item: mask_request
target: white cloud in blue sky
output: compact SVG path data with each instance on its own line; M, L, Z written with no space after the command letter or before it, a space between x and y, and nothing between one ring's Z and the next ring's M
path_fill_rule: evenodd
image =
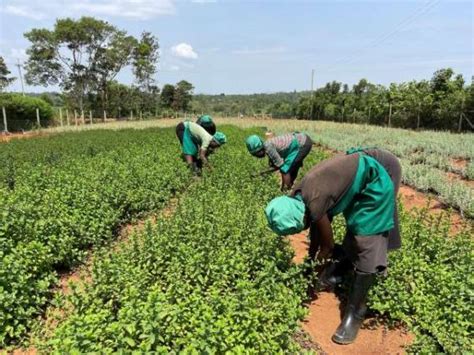
M186 43L181 43L176 45L171 48L171 51L173 55L179 58L192 59L196 59L198 58L198 54L196 53L191 45Z

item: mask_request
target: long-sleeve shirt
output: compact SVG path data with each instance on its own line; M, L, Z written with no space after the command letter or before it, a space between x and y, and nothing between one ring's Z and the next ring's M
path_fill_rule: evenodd
M281 154L290 146L293 139L293 133L288 133L290 134L286 134L272 138L264 143L264 149L267 156L268 156L270 165L280 168L284 163L285 157ZM297 133L296 138L300 147L304 145L306 141L307 137L304 133Z
M196 144L198 144L203 150L207 150L213 138L205 129L196 123L192 122L188 122L189 126L189 130L192 137Z

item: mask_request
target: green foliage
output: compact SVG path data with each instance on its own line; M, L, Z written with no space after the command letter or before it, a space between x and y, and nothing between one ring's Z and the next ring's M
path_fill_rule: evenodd
M153 76L156 72L156 64L159 58L159 48L158 39L149 32L143 32L141 38L136 47L133 54L133 71L138 83L148 92L149 92L154 81Z
M412 81L398 84L392 83L388 87L374 84L362 79L350 89L348 85L333 81L311 93L307 91L269 94L229 95L195 95L192 111L198 113L203 112L223 116L271 116L275 118L290 118L371 124L396 127L458 130L459 117L461 113L474 122L474 85L466 86L461 75L457 75L449 68L436 71L431 80ZM468 124L463 124L462 130L473 130Z
M417 338L410 350L416 353L455 353L472 352L474 348L472 336L473 329L474 309L472 305L474 285L472 276L474 263L472 234L467 231L462 232L453 237L448 235L450 227L448 217L440 220L431 219L428 228L425 221L430 219L425 211L415 218L408 214L402 214L403 247L400 251L393 252L390 256L389 277L380 281L372 292L371 307L395 320L400 320L408 324L410 329L415 332Z
M7 118L8 130L10 131L29 130L37 126L37 118L36 109L39 108L40 119L42 127L48 126L52 121L54 112L50 104L39 98L30 97L19 94L0 94L0 108L5 107ZM0 120L0 125L3 129L3 120Z
M35 28L24 34L31 44L27 51L29 56L26 66L27 71L26 76L27 82L38 85L59 85L68 96L69 109L98 108L91 105L100 101L99 107L103 110L109 107L108 84L113 81L120 71L129 64L133 64L133 71L140 83L146 88L145 92L150 92L151 77L156 70L158 43L156 38L145 32L140 41L107 22L90 17L82 17L78 19L65 18L57 20L53 29Z
M220 353L277 353L282 351L297 352L292 337L304 313L301 301L305 287L299 268L291 264L291 252L285 240L274 236L267 227L262 206L277 193L277 184L269 184L268 179L256 179L249 176L261 163L247 154L242 145L244 138L252 132L223 127L230 142L211 157L214 170L190 186L171 218L157 221L156 227L150 225L117 253L108 253L98 258L93 268L93 282L83 291L77 291L70 300L74 306L74 311L47 342L45 351L64 352L112 352L116 351Z
M16 79L12 77L8 77L9 73L10 75L11 73L8 69L3 57L0 56L0 92L1 92Z
M189 173L179 159L179 148L175 145L174 129L157 129L146 131L127 130L118 132L100 132L76 133L4 143L0 152L0 278L0 347L19 341L42 311L51 295L51 287L56 281L56 270L70 268L83 258L87 249L112 238L119 225L145 212L161 208L175 193L183 188L188 181Z

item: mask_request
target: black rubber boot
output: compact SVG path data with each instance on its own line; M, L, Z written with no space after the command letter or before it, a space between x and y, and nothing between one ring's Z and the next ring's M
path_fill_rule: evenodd
M340 261L332 261L328 264L319 277L319 281L321 286L327 288L332 289L339 285L343 282L345 276L353 267L353 263L347 258Z
M351 344L356 338L365 316L366 310L366 300L368 292L375 279L375 274L369 274L356 271L354 281L350 292L343 319L342 319L341 323L332 337L332 339L335 343L342 344Z

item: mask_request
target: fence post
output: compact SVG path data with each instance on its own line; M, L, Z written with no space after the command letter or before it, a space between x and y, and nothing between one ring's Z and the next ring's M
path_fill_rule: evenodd
M89 111L90 124L92 125L93 124L93 120L92 111Z
M103 121L105 124L107 116L106 114L106 110L104 110L103 113Z
M133 110L131 110L130 113L130 120L133 120Z
M6 114L6 110L4 106L2 108L3 118L4 128L3 132L8 133L7 118Z
M77 112L78 111L74 110L74 116L75 126L79 125L78 124L77 119Z
M62 108L59 108L60 120L60 124L62 128L63 125L63 121Z
M392 104L390 101L389 106L389 114L388 123L388 127L391 127L391 123L392 109Z
M37 124L39 129L41 128L40 117L39 108L36 108Z
M66 111L66 123L68 127L70 125L69 112L67 108Z
M417 130L419 129L420 125L420 116L421 104L418 105L417 116Z
M460 113L458 125L458 132L461 132L462 128L462 125L463 115L464 114Z

